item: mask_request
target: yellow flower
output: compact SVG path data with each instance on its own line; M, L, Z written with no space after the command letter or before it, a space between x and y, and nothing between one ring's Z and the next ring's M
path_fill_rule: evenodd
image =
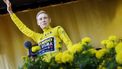
M82 39L82 42L87 43L91 42L91 39L88 37L86 37Z
M107 41L109 40L104 40L100 42L102 43L101 44L106 46L107 45Z
M76 50L76 52L81 52L83 49L82 45L79 43L75 44L74 46Z
M104 56L107 51L108 50L104 48L102 49L97 51L96 54L96 58L100 59L101 58Z
M68 51L73 54L77 53L76 52L75 46L73 46L69 48Z
M32 52L35 52L41 49L40 46L36 46L32 47Z
M109 49L114 47L116 45L111 41L107 41L107 43L106 48L110 48Z
M122 51L122 43L119 43L115 48L116 53L118 53Z
M64 63L69 62L69 63L73 61L73 55L70 54L66 52L64 54L63 52L62 61Z
M116 41L117 39L117 37L113 35L114 36L110 36L108 39L111 41Z
M60 52L55 56L55 61L58 63L62 63L62 58L63 54L64 53Z
M77 52L81 52L83 49L83 47L81 43L78 43L74 45L68 49L69 52L73 54L75 54Z
M92 49L87 50L92 54L95 54L97 51L98 50Z
M64 54L68 54L67 53L69 54L73 54L69 52L71 51L67 50L66 50L62 53Z
M118 64L122 64L122 52L120 52L116 54L116 61Z
M84 42L79 43L82 45L80 46L88 45L86 44L88 43Z

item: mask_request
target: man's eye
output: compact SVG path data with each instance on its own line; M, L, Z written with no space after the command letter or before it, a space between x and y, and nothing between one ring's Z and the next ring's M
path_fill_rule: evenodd
M39 19L42 20L42 18Z
M47 17L44 17L44 19L47 19Z

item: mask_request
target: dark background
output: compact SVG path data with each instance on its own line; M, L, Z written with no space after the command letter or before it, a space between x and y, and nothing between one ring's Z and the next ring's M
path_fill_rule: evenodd
M13 11L15 12L23 10L30 8L31 9L39 7L44 7L45 6L57 4L64 3L72 1L77 1L75 0L10 0L10 1L12 4ZM6 10L6 6L3 1L4 0L0 0L0 14L4 14L8 12Z

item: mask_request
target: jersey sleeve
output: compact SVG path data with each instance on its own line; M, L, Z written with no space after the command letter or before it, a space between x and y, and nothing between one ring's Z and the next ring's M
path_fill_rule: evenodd
M43 35L39 33L37 33L31 30L25 25L24 24L14 13L12 14L10 14L10 16L12 20L16 25L22 33L23 33L27 36L31 38L36 42L38 41L38 39Z
M67 47L68 48L72 46L72 42L65 31L64 30L61 26L58 26L58 30L59 38L60 36L61 40L63 40L63 41Z

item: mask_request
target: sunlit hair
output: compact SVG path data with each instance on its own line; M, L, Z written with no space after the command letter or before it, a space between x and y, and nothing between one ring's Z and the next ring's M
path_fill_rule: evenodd
M36 16L36 20L37 18L40 14L44 14L42 13L49 15L43 10L42 10L38 12Z

